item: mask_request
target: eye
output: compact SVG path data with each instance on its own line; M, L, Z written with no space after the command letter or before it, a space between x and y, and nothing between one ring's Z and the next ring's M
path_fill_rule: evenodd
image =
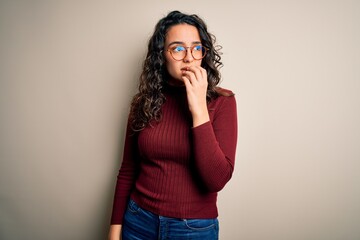
M196 45L198 46L194 46L193 49L195 51L202 51L202 46L200 45Z
M178 52L185 51L185 47L181 46L177 46L173 48L173 52L176 52L174 53Z

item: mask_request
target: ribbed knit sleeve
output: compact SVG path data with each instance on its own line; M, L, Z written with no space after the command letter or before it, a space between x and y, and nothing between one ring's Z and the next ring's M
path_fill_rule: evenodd
M230 179L232 175L234 167L237 138L237 117L235 96L229 97L221 97L223 101L218 101L219 106L215 106L213 112L210 105L209 112L211 121L205 123L192 129L195 164L200 177L209 192L217 192L221 190Z
M117 181L115 190L115 194L113 204L113 208L111 220L111 224L121 224L122 222L124 213L126 209L129 196L132 189L134 185L136 176L137 176L139 166L137 154L137 135L133 134L130 129L129 124L127 127L124 148L123 157L123 161L117 177Z

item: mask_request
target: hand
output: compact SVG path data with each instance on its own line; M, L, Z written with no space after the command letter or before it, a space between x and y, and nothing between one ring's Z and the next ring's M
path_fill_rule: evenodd
M121 235L121 231L122 227L123 226L119 225L115 224L117 225L111 225L110 228L108 238L108 240L120 240L122 239Z
M209 121L209 116L207 106L206 96L208 83L207 78L207 73L205 69L199 66L192 66L184 70L182 78L184 82L186 88L189 107L191 113L193 118L193 127L198 126L208 121Z

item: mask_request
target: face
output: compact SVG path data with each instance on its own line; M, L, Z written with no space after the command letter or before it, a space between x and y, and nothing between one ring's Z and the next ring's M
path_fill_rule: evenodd
M170 81L172 81L175 83L181 81L182 83L182 72L184 68L192 66L200 66L202 59L198 60L194 59L191 53L191 48L201 45L201 41L199 33L196 27L186 24L179 24L171 27L168 31L165 40L164 52L167 70L171 77ZM172 49L176 48L183 49L182 47L191 47L186 49L187 53L185 58L179 61L174 59L171 54L167 49Z

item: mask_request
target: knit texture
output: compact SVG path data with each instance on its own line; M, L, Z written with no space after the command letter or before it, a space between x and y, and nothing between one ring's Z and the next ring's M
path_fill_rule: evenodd
M123 161L117 178L111 224L121 224L129 196L143 208L156 214L168 217L181 218L214 218L218 216L216 203L217 197L217 192L221 190L230 179L233 173L237 138L237 125L236 102L234 96L221 96L212 101L208 105L210 121L196 127L192 127L192 118L188 106L185 87L167 87L164 91L166 101L162 107L162 116L161 121L155 122L137 134L132 134L128 126L125 141Z

